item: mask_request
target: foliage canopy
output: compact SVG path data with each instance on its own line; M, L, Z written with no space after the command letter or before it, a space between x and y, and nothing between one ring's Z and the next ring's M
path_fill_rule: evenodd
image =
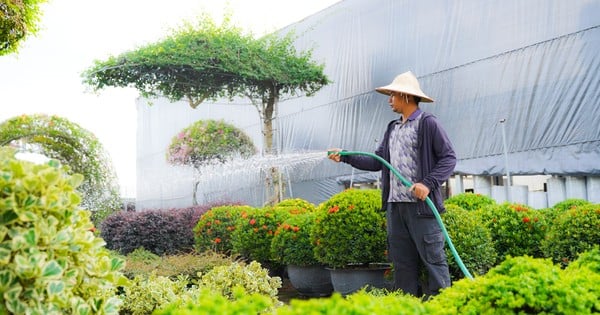
M116 183L116 176L110 159L99 141L93 134L76 124L64 118L39 114L17 116L0 123L0 146L10 145L17 146L22 150L41 154L49 158L57 160L62 164L69 167L71 173L77 173L84 176L84 182L77 188L83 194L82 207L92 211L109 212L120 207L119 189Z
M173 137L167 152L167 161L172 164L179 165L188 165L198 168L203 165L214 161L223 163L236 155L246 157L252 155L257 151L250 137L241 130L230 124L223 121L209 120L199 120L185 128Z
M46 0L5 0L0 3L0 56L15 52L19 49L19 43L29 35L35 34L38 30L38 24L40 16L39 4L46 2Z

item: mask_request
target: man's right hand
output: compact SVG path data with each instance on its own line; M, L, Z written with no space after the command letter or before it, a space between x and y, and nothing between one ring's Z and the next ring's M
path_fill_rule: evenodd
M342 150L338 148L332 148L327 150L328 154L328 158L336 162L340 162L341 161L341 157L339 153Z

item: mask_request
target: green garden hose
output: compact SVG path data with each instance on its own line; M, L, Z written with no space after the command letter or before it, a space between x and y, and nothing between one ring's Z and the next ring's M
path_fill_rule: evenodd
M443 223L440 215L438 211L433 203L429 197L426 197L425 201L432 211L442 231L449 248L453 255L459 267L465 276L470 279L473 279L473 277L464 265L453 244ZM344 151L334 152L328 151L326 155L334 154L336 153L340 155L364 155L372 157L378 160L384 165L407 187L411 187L412 183L404 178L395 168L384 159L377 155L372 153L367 152L353 151Z

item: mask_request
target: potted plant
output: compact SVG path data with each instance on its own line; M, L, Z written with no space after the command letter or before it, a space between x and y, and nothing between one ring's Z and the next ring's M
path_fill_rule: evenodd
M342 294L348 294L356 291L366 285L383 288L385 287L384 272L391 267L386 262L387 239L385 214L381 209L381 195L379 190L371 189L349 189L333 196L318 207L314 227L311 234L311 241L314 247L315 258L320 262L330 267L332 282L334 289ZM348 275L352 279L346 279Z
M315 258L312 245L310 239L310 234L315 221L315 212L307 212L291 216L278 227L274 234L271 245L271 255L274 260L286 266L289 280L293 287L301 294L305 296L318 297L329 296L333 291L329 271Z

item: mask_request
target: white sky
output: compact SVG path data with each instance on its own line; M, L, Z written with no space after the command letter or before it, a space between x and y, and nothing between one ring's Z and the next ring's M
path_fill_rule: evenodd
M341 0L232 0L226 1L204 0L49 0L42 7L43 14L38 35L27 39L16 54L0 56L0 121L24 114L42 113L60 116L78 124L96 135L112 159L123 194L129 197L135 196L136 176L136 115L135 100L139 93L132 89L107 89L94 94L85 91L80 75L86 69L97 59L104 60L110 55L115 55L161 39L173 28L180 26L184 20L190 21L204 12L209 12L214 19L220 20L226 6L232 10L234 23L259 35L267 33L298 21Z

